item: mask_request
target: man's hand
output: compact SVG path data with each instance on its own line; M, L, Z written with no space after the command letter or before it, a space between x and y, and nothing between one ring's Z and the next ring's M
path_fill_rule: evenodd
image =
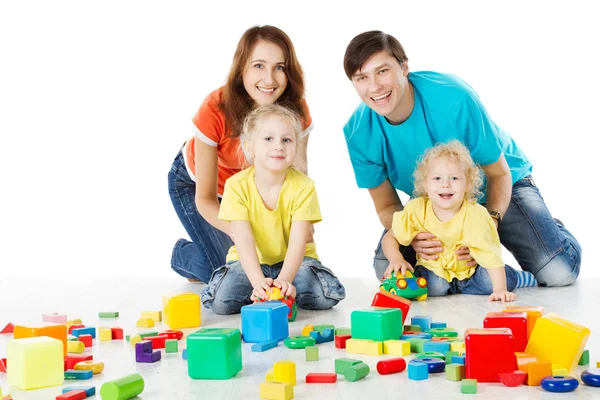
M438 240L432 240L436 236L428 232L420 232L416 236L411 243L411 245L419 257L420 257L426 260L435 260L438 258L438 254L443 251L442 245L443 246L442 242Z

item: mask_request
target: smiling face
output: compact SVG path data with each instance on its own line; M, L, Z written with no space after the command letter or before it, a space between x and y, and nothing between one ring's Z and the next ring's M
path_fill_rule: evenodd
M428 163L427 168L427 175L425 183L425 187L427 194L435 209L451 212L458 211L462 206L467 187L466 167L461 161L450 159L443 157L432 158Z
M257 169L262 169L274 173L283 172L292 165L295 158L297 143L296 135L293 126L287 121L281 117L276 115L269 115L264 118L257 127L250 141L250 152L252 155L252 160Z
M280 47L271 42L259 40L254 47L242 76L244 88L251 98L259 105L273 104L283 93L287 87L288 79L285 70L285 61L283 52Z

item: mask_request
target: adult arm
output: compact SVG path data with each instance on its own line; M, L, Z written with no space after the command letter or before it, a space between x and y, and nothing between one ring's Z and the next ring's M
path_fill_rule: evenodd
M503 217L510 203L512 191L512 178L510 170L503 153L501 154L497 161L489 165L481 166L486 176L487 183L486 202L486 208L491 211L496 211ZM497 228L498 226L498 221L494 219Z
M385 179L382 184L381 184L375 188L368 189L375 207L378 216L380 221L386 230L390 230L392 225L393 216L394 212L403 210L403 206L396 190L388 179Z

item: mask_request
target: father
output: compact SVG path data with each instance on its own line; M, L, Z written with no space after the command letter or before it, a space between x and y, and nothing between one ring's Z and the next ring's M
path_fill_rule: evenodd
M485 174L482 202L496 223L502 244L510 251L523 269L533 273L541 286L562 286L574 283L579 273L581 258L581 246L559 220L553 219L531 176L532 164L510 136L492 120L475 91L459 77L435 72L409 72L408 59L402 46L396 38L380 31L370 31L357 35L347 47L344 59L345 73L352 82L362 101L343 128L358 187L368 189L381 222L386 230L390 229L393 213L403 208L396 189L412 195L413 189L412 174L418 158L424 151L437 143L458 139L468 147L475 162L480 165ZM437 258L443 244L428 233L420 233L409 248L401 248L406 260L415 265L415 252L424 258ZM380 239L374 259L375 273L380 280L388 264L382 251ZM471 260L469 265L475 265L467 248L457 250L461 259Z

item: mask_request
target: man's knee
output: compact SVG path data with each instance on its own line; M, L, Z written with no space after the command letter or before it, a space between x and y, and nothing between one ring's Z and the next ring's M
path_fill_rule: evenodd
M579 275L580 265L579 256L574 257L572 253L566 252L556 256L541 269L535 276L540 286L551 287L556 287L567 286L573 284Z

